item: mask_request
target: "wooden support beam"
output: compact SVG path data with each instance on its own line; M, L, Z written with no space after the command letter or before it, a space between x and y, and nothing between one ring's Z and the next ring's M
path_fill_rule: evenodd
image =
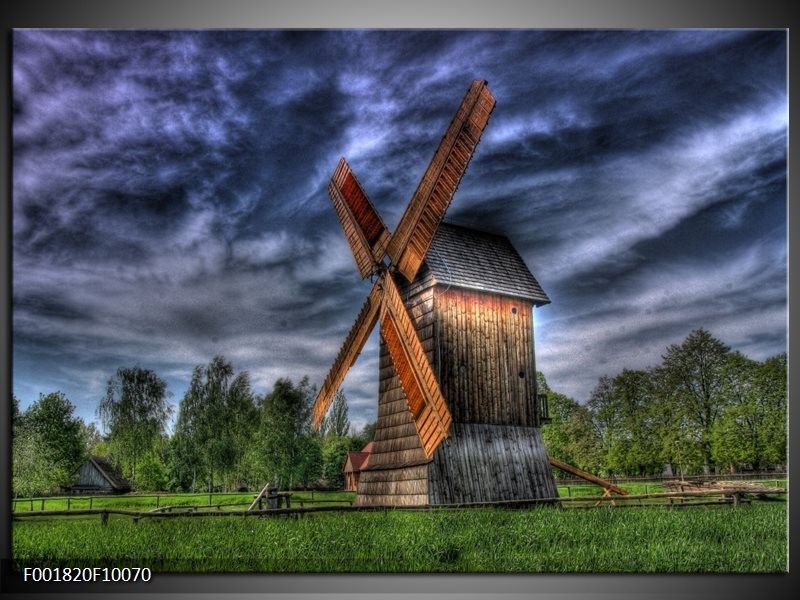
M552 457L549 457L549 461L552 466L579 477L604 488L605 491L604 496L610 496L612 492L621 495L628 495L628 492L612 483L605 480Z
M261 491L255 498L247 510L248 513L253 510L255 506L260 504L260 500L267 495L268 491L270 487L270 483L267 483Z

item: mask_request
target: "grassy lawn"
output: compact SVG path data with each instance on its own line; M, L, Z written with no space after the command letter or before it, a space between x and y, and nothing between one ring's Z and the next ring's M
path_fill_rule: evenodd
M151 494L100 495L90 498L81 495L73 498L60 497L36 499L19 499L14 501L12 506L15 511L54 511L59 510L100 509L105 508L148 512L156 507L175 506L215 507L222 505L224 510L244 510L251 504L258 491L253 492L228 493L162 494ZM314 506L328 504L342 505L355 498L355 492L321 492L300 491L292 493L292 506L298 505Z
M603 508L576 510L545 507L521 510L483 509L412 511L387 510L371 512L306 514L300 518L219 517L182 518L134 523L129 517L111 517L107 526L101 526L98 517L43 518L12 522L13 556L19 565L148 566L155 572L211 571L216 572L549 572L784 572L787 567L786 502L754 503L742 506Z

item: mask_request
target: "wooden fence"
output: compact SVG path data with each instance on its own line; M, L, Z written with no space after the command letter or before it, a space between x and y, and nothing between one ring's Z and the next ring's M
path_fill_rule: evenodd
M735 506L748 501L751 495L764 495L760 491L751 487L744 487L739 489L683 491L648 494L631 494L623 496L585 496L518 500L421 506L361 506L357 505L339 506L334 505L237 511L207 510L198 510L199 506L185 506L186 510L163 511L158 509L146 512L117 509L79 509L73 510L13 512L12 519L17 520L32 518L99 515L102 524L107 525L110 515L130 517L136 524L142 519L151 519L205 517L251 517L300 516L304 514L327 512L355 512L413 510L419 511L456 510L475 508L523 508L549 504L595 507L605 504L613 506L667 504L674 507L695 505L697 500L705 501L716 497L715 503L727 503ZM770 490L769 495L784 495L787 490Z

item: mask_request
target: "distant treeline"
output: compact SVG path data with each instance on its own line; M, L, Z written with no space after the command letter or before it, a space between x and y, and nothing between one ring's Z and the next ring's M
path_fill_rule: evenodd
M17 497L55 493L71 485L78 467L90 454L110 458L137 490L182 491L256 489L271 481L283 489L310 486L343 487L342 469L348 452L361 449L373 436L375 423L356 433L349 421L346 397L339 392L319 432L311 430L311 409L316 391L305 378L297 384L280 378L267 395L253 393L248 372L235 373L232 364L220 356L194 369L188 390L180 402L172 435L165 433L171 413L165 382L152 371L138 367L120 368L110 379L97 411L106 434L74 415L74 407L61 391L42 396L21 413L16 396L12 403L12 490ZM677 473L693 473L718 467L729 471L747 467L761 469L786 463L786 353L759 363L733 351L703 329L692 332L681 345L669 346L660 366L645 370L624 370L614 377L602 377L586 405L549 389L542 373L538 374L539 392L547 392L551 422L542 428L550 455L597 474L623 476L661 474L667 464Z
M667 469L678 475L765 469L785 466L787 457L787 355L783 353L759 362L733 351L703 328L692 332L680 345L669 345L660 365L642 370L625 369L616 376L602 376L585 405L547 388L545 378L539 373L539 389L548 393L551 423L543 427L543 436L550 455L591 472L607 476L631 476L660 475Z
M316 392L305 378L297 384L287 379L278 379L270 393L260 396L252 391L248 372L235 373L231 364L219 355L207 365L195 367L189 388L180 403L173 433L168 436L165 429L172 412L166 401L166 384L152 371L138 367L121 368L109 379L105 396L100 400L97 413L106 432L103 436L92 423L87 424L74 415L74 407L60 391L42 396L22 413L17 399L13 397L13 491L18 497L54 493L71 485L78 467L90 454L109 457L136 489L180 491L256 489L270 481L282 488L318 485L342 488L344 481L342 470L347 452L361 449L372 438L374 423L355 433L349 420L346 398L338 393L318 433L311 430L311 408Z

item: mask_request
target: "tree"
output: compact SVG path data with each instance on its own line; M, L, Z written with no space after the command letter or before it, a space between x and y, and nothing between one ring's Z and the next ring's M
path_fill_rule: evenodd
M656 408L655 387L651 371L625 369L613 379L603 376L593 392L588 404L602 432L605 466L610 472L629 475L642 475L661 472L663 464L653 413Z
M786 385L785 354L774 357L762 363L749 359L740 353L736 352L729 355L725 370L724 386L727 403L720 418L715 424L712 437L714 458L719 463L727 466L732 472L743 465L749 465L756 470L760 470L771 464L781 464L785 461L786 435Z
M21 417L21 413L19 405L19 401L16 396L12 394L11 417L11 422L12 436L15 428L19 425Z
M788 407L787 384L788 369L787 364L787 355L785 352L767 359L761 363L757 372L758 385L761 391L760 398L764 417L759 428L759 435L763 452L763 463L774 465L785 465L787 458L787 411Z
M309 454L309 444L307 438L311 436L311 409L314 390L305 377L296 387L289 379L280 378L275 384L271 393L264 397L259 431L260 455L268 479L281 488L290 488L303 479L310 481L309 462L305 459Z
M548 455L590 472L601 472L602 468L600 436L591 412L573 399L550 389L543 374L537 371L537 387L540 393L547 393L550 422L542 427L542 435Z
M74 415L74 407L62 392L55 392L50 394L40 396L39 400L31 405L25 413L25 421L28 428L38 434L42 439L43 445L42 450L53 463L61 466L68 471L75 471L85 457L85 449L82 434L82 421Z
M374 440L376 430L377 426L377 420L365 424L358 436L362 447Z
M328 413L324 418L321 429L321 433L325 436L331 435L341 437L347 436L350 430L350 422L348 418L348 409L347 400L343 392L339 389L334 396L334 400Z
M234 375L234 367L221 356L217 356L206 367L196 366L189 387L180 405L174 434L179 441L174 447L176 454L172 467L179 467L180 473L173 473L186 485L190 471L193 485L198 476L205 479L209 490L213 489L216 481L226 480L226 487L237 487L235 468L244 455L257 422L257 413L247 371Z
M144 453L139 461L137 480L137 485L140 489L154 491L161 491L167 489L168 479L168 472L161 454L158 449L154 448Z
M116 374L109 379L105 396L101 401L98 408L98 414L109 435L109 443L117 461L123 468L125 475L135 482L137 473L137 463L145 453L152 450L162 439L171 410L166 401L166 383L157 376L153 371L136 366L132 368L119 368Z
M70 485L77 468L86 455L82 435L82 421L74 415L74 407L62 392L55 392L47 395L43 395L22 414L18 412L12 422L13 429L12 454L12 486L16 495L33 495L51 493Z
M84 448L87 455L97 454L102 456L104 452L104 440L102 435L94 422L84 423L82 420L80 424L81 433L81 437L83 441Z
M701 328L692 332L682 344L669 346L658 372L661 398L669 407L682 430L676 443L688 457L688 446L695 445L704 470L708 472L713 461L712 444L714 426L721 415L726 402L725 389L725 368L730 348L712 336L709 332Z
M341 437L329 436L324 439L322 449L322 471L321 476L326 481L327 486L339 489L343 488L345 483L343 470L347 457L347 453L361 450L364 445L360 436L346 437Z

